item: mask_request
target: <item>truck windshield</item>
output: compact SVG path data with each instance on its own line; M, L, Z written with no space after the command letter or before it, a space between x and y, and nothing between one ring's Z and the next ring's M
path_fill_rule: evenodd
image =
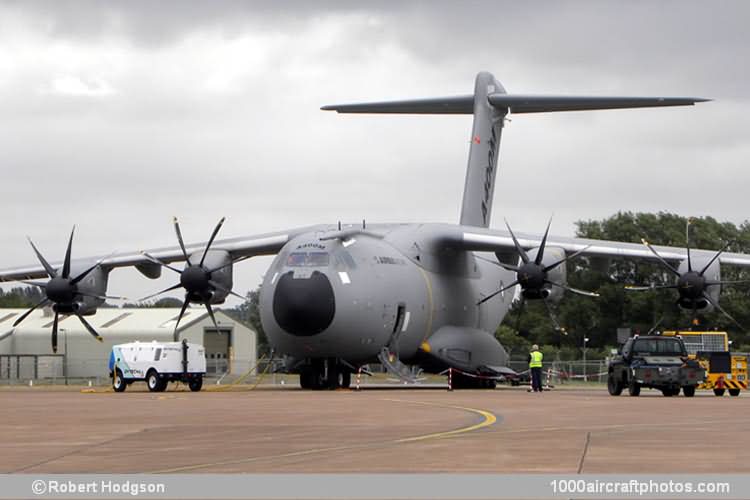
M636 339L633 344L633 352L637 354L668 355L683 355L683 349L679 340L672 338L662 338L660 339Z

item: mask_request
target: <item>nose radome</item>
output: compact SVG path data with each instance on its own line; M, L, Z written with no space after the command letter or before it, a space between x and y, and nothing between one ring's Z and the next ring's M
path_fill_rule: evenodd
M279 278L273 295L273 314L278 325L288 333L298 336L312 336L322 332L332 323L335 313L335 300L332 286L326 275L318 271L314 271L309 277L295 279L294 273L290 271Z

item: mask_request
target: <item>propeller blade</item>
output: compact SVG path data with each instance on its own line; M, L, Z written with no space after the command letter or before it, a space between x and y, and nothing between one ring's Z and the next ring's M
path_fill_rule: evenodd
M65 258L63 264L62 273L62 277L66 279L70 277L70 269L71 259L72 243L75 230L75 226L73 226L70 236L68 244L66 249Z
M182 271L170 265L165 263L159 259L146 252L141 252L141 253L145 258L154 263L160 265L173 271L179 274L182 274Z
M664 289L673 289L678 288L678 285L660 285L638 286L627 285L623 288L628 291L644 291Z
M104 341L103 340L102 338L89 322L80 314L79 313L75 313L78 318L80 321L93 337L100 342Z
M554 326L555 330L561 331L565 332L565 329L561 327L547 299L542 299L548 314Z
M191 263L184 244L179 224L177 218L173 216L173 222L178 241L186 261L188 265L192 265Z
M179 284L177 284L165 289L158 292L145 297L138 300L140 302L144 301L157 296L163 293L174 290L178 288L181 288L182 285L178 283Z
M188 300L187 296L186 296L177 319L175 327L173 336L176 342L177 338L177 335L179 324L189 304L189 300Z
M518 241L508 223L507 220L504 221L514 243L514 245L521 258L524 263L528 263L530 260L526 252L520 245Z
M565 285L547 280L545 280L545 283L558 287L570 292L581 295L591 297L599 297L600 295L595 292L590 292L578 289Z
M535 265L541 265L548 235L549 231L551 225L552 217L550 217L549 221L539 248L536 255L535 260Z
M692 218L688 217L686 223L686 244L687 256L688 268L688 272L692 272L692 268L690 248L690 235L689 231L690 229L691 219Z
M664 316L662 316L649 330L646 334L648 337L648 335L652 335L659 327L662 323L664 319Z
M215 317L211 306L209 302L206 302L205 305L207 311L215 327L217 332L219 331L219 327Z
M44 299L29 309L13 323L14 328L17 326L36 309L41 306L43 306L51 302L46 296Z
M57 353L58 341L58 324L59 314L55 311L53 325L51 335L51 342L53 353ZM66 355L67 357L67 352Z
M653 248L647 240L642 239L642 243L653 253L662 264L664 266L670 271L677 276L682 276L677 269L676 269L660 256L657 251Z
M520 326L522 315L524 311L526 300L522 297L521 296L519 307L519 309L516 320L515 327L516 332L520 332Z
M44 268L50 278L53 278L57 276L55 269L49 264L36 247L31 239L27 237L27 238L35 253L38 259Z
M745 330L743 326L730 314L723 308L721 307L719 303L711 298L710 294L703 292L703 296L709 303L723 314L733 322L737 326L742 330Z
M723 285L730 284L743 284L750 283L750 280L731 280L727 281L721 281L713 282L715 281L707 282L706 281L705 286Z
M484 298L477 303L477 307L478 306L489 300L495 296L503 292L508 289L513 287L519 284L518 280L514 280L511 284L505 287L500 289L488 296Z
M203 255L200 261L200 266L203 266L204 261L209 250L214 240L223 224L225 220L223 216L214 229L204 251Z
M243 301L247 300L247 297L243 297L242 295L238 294L214 281L215 280L209 280L209 284L215 288L221 291L232 295L243 300Z
M573 259L577 257L588 249L592 245L586 245L585 247L578 251L544 268L544 272L547 272L555 268L565 262Z
M113 256L117 252L112 252L112 253L102 258L97 260L96 263L81 273L71 280L71 284L76 284L85 278L88 274L99 266L100 266L103 261Z
M703 276L703 275L713 263L721 254L727 250L732 243L733 242L727 242L724 247L723 247L717 252L700 272L699 275Z

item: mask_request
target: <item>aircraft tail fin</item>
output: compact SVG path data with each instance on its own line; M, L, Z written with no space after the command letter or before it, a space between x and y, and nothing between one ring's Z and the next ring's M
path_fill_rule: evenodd
M476 77L474 94L450 97L322 106L321 109L345 113L441 114L473 114L474 118L460 221L462 225L488 227L490 222L499 146L504 120L507 114L653 107L692 105L709 99L685 97L664 98L660 97L618 97L517 95L508 94L491 73L481 72Z

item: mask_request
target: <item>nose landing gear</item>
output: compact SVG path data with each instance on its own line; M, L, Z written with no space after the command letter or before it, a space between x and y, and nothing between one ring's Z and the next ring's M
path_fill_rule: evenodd
M349 366L339 362L335 359L322 359L314 360L300 369L300 385L303 389L322 390L328 389L333 390L339 388L349 388L351 383L351 370Z

